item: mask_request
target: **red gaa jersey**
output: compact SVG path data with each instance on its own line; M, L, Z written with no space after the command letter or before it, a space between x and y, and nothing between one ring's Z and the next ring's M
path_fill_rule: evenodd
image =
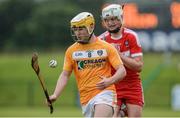
M137 56L141 56L143 55L142 50L139 39L138 38L137 34L133 31L129 29L125 28L122 29L122 34L119 38L115 39L113 39L108 31L105 32L98 37L113 45L124 55L132 58ZM116 84L116 89L121 89L129 87L136 88L141 88L141 82L139 72L130 69L126 67L125 66L127 74L125 78L123 80Z

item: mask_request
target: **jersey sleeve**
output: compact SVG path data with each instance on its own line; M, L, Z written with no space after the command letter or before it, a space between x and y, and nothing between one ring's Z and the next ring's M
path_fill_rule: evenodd
M110 35L109 34L109 32L107 31L98 36L98 38L100 38L102 40L106 41L106 36Z
M131 57L142 56L142 50L140 42L137 34L135 32L132 36L131 34L130 41L130 49Z
M64 61L63 70L70 71L72 71L73 67L73 63L71 51L68 49L65 54Z
M110 46L108 52L108 57L109 61L113 68L115 68L120 65L123 64L123 63L116 49L111 45Z

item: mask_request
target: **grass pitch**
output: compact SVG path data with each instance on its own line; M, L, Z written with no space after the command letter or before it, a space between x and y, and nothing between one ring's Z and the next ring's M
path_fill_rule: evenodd
M0 108L0 117L83 117L81 111L81 109L76 107L70 107L65 106L67 107L55 107L54 113L52 114L49 113L49 111L48 107L10 107ZM167 108L145 108L143 112L143 117L178 117L180 116L180 112L177 111L177 112L171 110Z

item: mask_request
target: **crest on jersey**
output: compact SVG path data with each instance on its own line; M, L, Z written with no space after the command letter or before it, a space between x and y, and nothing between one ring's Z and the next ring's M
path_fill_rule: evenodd
M129 45L129 43L127 39L124 44L125 44L126 47L130 46Z
M97 53L100 57L101 56L103 55L103 51L102 50L98 50Z

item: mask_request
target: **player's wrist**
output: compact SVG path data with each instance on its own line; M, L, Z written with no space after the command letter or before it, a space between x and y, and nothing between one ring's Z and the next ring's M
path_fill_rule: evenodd
M112 77L108 79L110 80L109 81L110 85L114 84L115 83L115 79Z

